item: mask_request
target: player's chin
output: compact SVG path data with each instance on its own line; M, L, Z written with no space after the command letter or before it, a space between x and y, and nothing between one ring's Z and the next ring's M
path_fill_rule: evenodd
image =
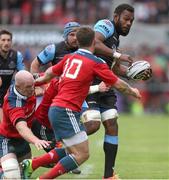
M122 29L121 35L123 36L127 36L129 33L130 29L126 28Z
M6 53L11 49L7 47L5 47L4 49L3 47L3 52Z
M78 45L76 44L71 44L72 48L78 48Z

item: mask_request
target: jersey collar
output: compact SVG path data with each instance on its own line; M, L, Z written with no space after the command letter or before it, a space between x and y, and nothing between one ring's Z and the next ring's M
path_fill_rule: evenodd
M27 98L27 97L20 94L17 90L15 86L14 87L14 93L20 98L26 100Z
M92 52L88 50L80 48L77 50L84 52L91 54L92 54Z

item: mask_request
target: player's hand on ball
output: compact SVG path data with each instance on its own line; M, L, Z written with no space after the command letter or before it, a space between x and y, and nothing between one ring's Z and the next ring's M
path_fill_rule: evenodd
M141 61L137 61L133 63L132 64L129 68L128 66L128 69L126 73L127 77L134 80L147 80L152 76L152 72L151 67L149 63L150 62L148 62L144 60L139 60Z
M127 62L129 65L130 67L133 62L133 59L130 55L122 54L121 55L119 59L121 61Z
M143 75L142 76L142 80L145 80L143 81L150 79L152 76L152 69L150 68L146 70L145 70Z

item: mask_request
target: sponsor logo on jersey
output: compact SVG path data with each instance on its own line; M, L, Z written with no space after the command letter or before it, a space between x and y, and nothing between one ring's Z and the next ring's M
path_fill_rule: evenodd
M50 45L46 48L48 51L52 51L52 47L54 46Z
M43 53L46 58L48 55L45 49L43 52Z
M14 72L14 70L0 70L0 75L12 75Z
M29 114L25 115L25 117L26 119L30 117L35 111L35 107L37 106L33 105L31 108L32 110ZM26 110L26 114L27 113L31 110L27 108Z
M112 27L112 23L108 20L104 20L104 23L108 25L110 27Z
M13 61L11 61L8 66L10 68L15 68L16 66L15 62Z
M104 25L100 25L98 26L102 28L108 33L110 32L108 28Z

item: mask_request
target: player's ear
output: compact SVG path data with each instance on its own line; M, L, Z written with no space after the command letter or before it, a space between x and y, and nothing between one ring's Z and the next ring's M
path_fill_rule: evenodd
M119 15L115 13L113 16L113 19L115 23L119 20Z

